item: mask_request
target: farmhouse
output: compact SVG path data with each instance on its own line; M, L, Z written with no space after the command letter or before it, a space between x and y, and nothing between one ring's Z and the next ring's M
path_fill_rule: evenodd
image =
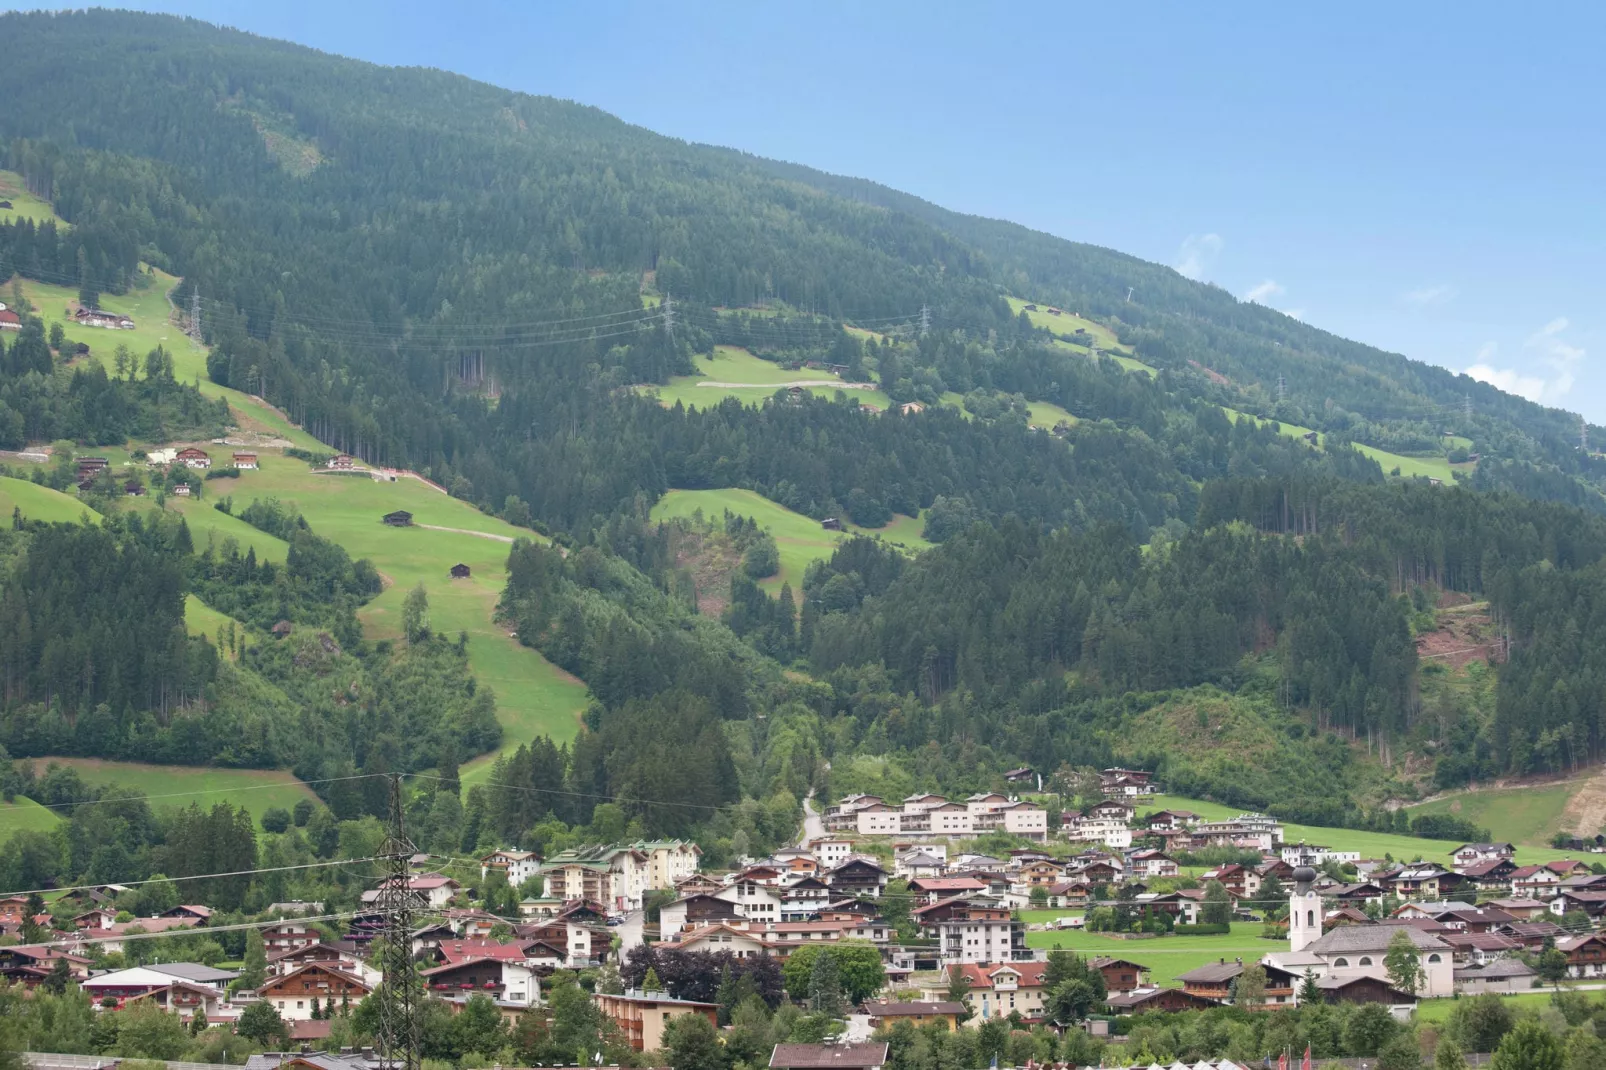
M1458 847L1451 852L1451 857L1454 868L1462 871L1475 863L1513 859L1515 848L1511 843L1468 843Z
M186 447L178 452L174 457L177 462L190 469L207 469L211 467L211 457L204 451L195 447Z
M1183 990L1189 994L1222 1002L1232 1002L1234 984L1247 968L1241 959L1229 961L1222 957L1216 964L1209 964L1178 975L1177 979L1182 982ZM1264 968L1266 975L1263 1007L1274 1007L1294 1006L1296 989L1302 978L1291 971L1267 964Z
M1110 995L1108 1003L1113 1012L1120 1015L1144 1013L1154 1011L1174 1012L1183 1010L1204 1009L1221 1005L1218 1001L1197 996L1180 989L1168 988L1148 988Z
M336 470L351 470L354 466L354 460L351 456L343 454L339 454L330 459L328 463L328 468Z
M80 326L131 330L135 327L133 319L125 315L108 312L100 309L88 309L80 307L73 314L74 321Z
M471 570L469 566L463 563L457 563L450 568L450 576L454 579L470 578Z
M255 470L259 467L257 454L253 452L233 452L233 466L238 469L245 470Z
M0 308L0 329L21 330L21 321L20 316L16 312L9 309Z
M193 489L189 483L178 483L173 488L173 495L180 497L191 497L193 494Z
M385 525L396 527L404 527L411 526L413 522L413 514L405 510L398 510L384 515L382 520Z

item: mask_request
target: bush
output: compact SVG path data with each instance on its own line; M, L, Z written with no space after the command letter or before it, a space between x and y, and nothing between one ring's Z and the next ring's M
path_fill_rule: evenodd
M1218 924L1201 923L1197 924L1176 924L1172 931L1178 935L1225 935L1231 932L1230 924Z
M240 474L240 470L232 465L220 468L208 470L205 475L205 480L210 480L226 478L237 479Z
M291 823L291 815L287 809L276 807L266 809L263 813L260 820L262 828L266 831L272 833L283 833L288 829Z

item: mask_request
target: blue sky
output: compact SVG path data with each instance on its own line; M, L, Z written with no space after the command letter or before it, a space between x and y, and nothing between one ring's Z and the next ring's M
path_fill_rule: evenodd
M1606 10L1582 6L1538 10L1473 4L1223 5L856 3L387 3L227 2L134 4L187 14L381 63L441 67L515 89L579 100L660 132L873 179L958 210L999 217L1163 262L1347 336L1476 375L1528 396L1606 422L1605 196L1606 77L1597 56Z

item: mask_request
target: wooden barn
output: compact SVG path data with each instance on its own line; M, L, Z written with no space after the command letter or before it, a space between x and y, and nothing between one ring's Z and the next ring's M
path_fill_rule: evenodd
M413 514L405 510L399 510L386 514L382 519L384 524L397 527L411 526L413 521Z

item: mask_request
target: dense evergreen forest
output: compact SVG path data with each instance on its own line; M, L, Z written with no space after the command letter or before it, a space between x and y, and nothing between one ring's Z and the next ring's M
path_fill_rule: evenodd
M197 554L181 519L116 514L99 528L16 527L0 535L2 743L14 757L67 754L290 768L321 786L332 820L356 821L381 805L341 776L425 770L451 784L419 817L453 851L501 838L545 847L581 830L699 833L715 858L783 842L809 789L824 790L881 784L976 791L1022 760L1044 770L1122 760L1162 769L1173 786L1316 821L1372 822L1379 802L1423 786L1394 779L1393 746L1435 756L1440 787L1503 772L1561 771L1606 753L1597 619L1606 550L1606 460L1577 450L1577 420L1443 370L1342 339L1137 258L947 211L875 184L662 137L576 104L516 94L438 71L384 69L187 20L101 11L0 16L9 61L0 72L0 166L16 171L68 224L0 224L0 274L77 287L83 303L130 288L149 265L183 276L176 304L198 300L212 381L263 396L332 447L423 473L461 498L553 537L514 545L499 614L522 641L586 682L594 701L572 746L537 740L496 767L501 791L455 791L456 764L501 742L491 695L468 674L462 639L420 633L399 644L365 640L355 616L381 580L280 502L220 500L217 506L291 544L282 566L226 543ZM228 410L178 382L161 350L105 367L67 354L28 315L0 346L0 448L60 438L100 446L223 428ZM746 487L802 514L880 528L895 514L922 515L931 550L912 558L856 538L771 599L752 570L733 575L722 613L701 614L679 527L649 520L666 489ZM815 361L877 386L895 406L874 416L848 392L689 408L652 395L720 344L786 365ZM1494 697L1423 668L1415 647L1449 597L1487 601L1501 661ZM1450 487L1395 478L1356 445L1459 463ZM1009 298L1057 304L1099 327L1075 342L1052 335ZM184 594L249 624L251 635L185 636ZM1277 743L1251 761L1202 738L1249 717ZM1072 419L1029 428L1029 402L1059 405ZM1200 728L1199 748L1175 746L1178 724Z

